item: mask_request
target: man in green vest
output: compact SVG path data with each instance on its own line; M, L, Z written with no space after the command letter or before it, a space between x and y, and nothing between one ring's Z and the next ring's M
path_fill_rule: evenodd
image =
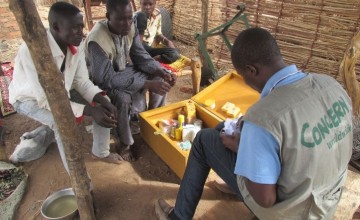
M197 134L192 146L184 176L176 200L175 207L171 207L162 198L155 203L156 213L159 219L191 219L200 200L204 185L211 168L216 172L259 219L331 219L334 214L342 193L347 173L347 166L351 156L352 146L352 110L351 101L342 86L329 76L302 72L293 65L286 65L275 40L268 31L260 28L251 28L241 32L234 43L231 55L233 64L237 72L242 75L246 83L261 94L261 99L249 109L239 125L239 131L231 135L224 134L218 129L204 129Z
M146 52L142 45L133 18L132 7L129 0L108 0L106 3L106 14L107 20L97 22L87 37L86 42L86 50L87 58L90 64L90 70L94 82L102 89L107 91L109 96L118 109L118 125L117 130L120 140L120 145L118 150L124 160L130 161L135 160L130 147L134 144L129 119L132 115L136 118L138 112L159 107L165 104L165 100L166 94L175 83L176 79L175 75L167 73L165 69ZM148 89L150 91L148 108L146 105L145 93Z

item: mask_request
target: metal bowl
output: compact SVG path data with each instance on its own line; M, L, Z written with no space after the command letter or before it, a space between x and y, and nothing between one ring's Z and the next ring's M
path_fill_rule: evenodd
M41 213L44 218L51 220L65 220L72 219L75 215L77 211L76 198L72 188L68 188L55 192L49 196L47 198L43 203L41 209Z

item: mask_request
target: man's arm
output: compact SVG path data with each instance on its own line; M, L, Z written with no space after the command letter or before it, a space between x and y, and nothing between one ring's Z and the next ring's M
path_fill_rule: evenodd
M162 17L160 13L160 11L158 15L157 15L159 18L158 24L156 24L157 26L157 30L155 38L155 40L157 43L161 43L160 42L166 46L170 48L175 48L175 46L173 42L167 38L162 34Z
M114 70L111 60L107 56L103 49L95 42L90 42L88 46L89 56L89 61L91 65L91 69L94 82L101 88L106 89L116 89L125 90L130 92L135 91L139 91L144 87L145 81L143 78L138 77L134 77L133 74L126 74L123 72L118 72ZM116 76L116 85L115 85L113 80ZM112 88L115 86L116 88Z
M163 73L162 68L159 62L155 61L144 48L140 40L140 39L139 35L137 31L135 31L135 35L133 39L133 43L130 50L130 56L133 63L136 67L137 68L142 72L149 74L161 76L162 75L159 75Z
M277 196L277 185L275 184L260 184L250 181L252 180L246 179L245 182L246 187L250 194L258 205L262 206L264 208L269 208L273 206L276 202Z
M171 73L171 74L167 73L165 69L156 61L152 58L144 48L141 42L140 41L137 31L134 37L132 46L130 50L130 55L131 59L136 67L136 68L145 73L161 77L172 86L174 86L176 82L176 75Z
M139 13L138 11L135 17L136 21L135 23L137 27L139 35L140 41L143 42L143 36L147 27L147 18L145 13L140 11Z
M155 40L156 42L160 42L166 46L170 48L175 48L175 46L173 42L167 38L162 34L158 34L160 35L156 35Z
M258 205L259 205L265 208L271 207L277 202L277 186L276 184L281 172L281 164L279 156L279 152L280 146L272 134L265 129L257 125L247 121L244 121L243 127L241 131L240 142L237 155L237 160L234 173L245 178L245 184L247 189Z
M93 101L100 104L93 107L94 106L86 105L84 108L84 112L83 110L84 115L91 116L100 126L105 127L111 128L117 126L117 111L116 107L111 104L108 99L107 99L102 95L99 93L94 96L94 97Z

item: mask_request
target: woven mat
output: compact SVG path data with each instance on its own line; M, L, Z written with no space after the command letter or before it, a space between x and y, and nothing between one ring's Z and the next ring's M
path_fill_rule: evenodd
M11 65L10 61L5 63L1 63L1 68L3 75L0 75L0 117L4 117L16 112L12 106L9 102L9 90L8 90L11 79L12 81L12 76L14 69Z
M27 176L21 167L15 167L14 165L0 161L0 215L2 220L11 220L24 194L26 187L27 180Z
M13 68L9 62L5 63L1 63L1 67L2 71L4 74L3 76L0 76L0 116L3 117L7 116L13 113L15 113L15 111L11 104L9 102L9 96L8 87L10 83L11 79L12 81Z

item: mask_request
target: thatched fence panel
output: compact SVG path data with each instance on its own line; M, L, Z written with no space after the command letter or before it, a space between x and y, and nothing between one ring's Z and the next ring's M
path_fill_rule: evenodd
M173 14L174 8L175 0L157 0L157 7L161 7L166 9L172 14ZM136 9L139 10L140 8L140 0L135 0Z
M359 29L360 17L360 0L313 0L309 1L299 0L245 0L247 17L251 25L266 28L276 37L285 59L289 63L294 63L305 71L322 73L330 75L342 83L342 80L338 73L340 64L350 40ZM218 68L231 68L229 50L221 44L216 46L221 48L216 59L214 61ZM224 13L226 16L223 22L230 20L236 13L235 7L240 2L229 0L225 2L226 7ZM228 32L229 39L233 42L238 33L242 30L244 26L240 24L235 24ZM357 78L359 81L360 75L359 61L356 66Z
M201 0L188 1L186 0L176 0L174 6L173 25L173 29L176 39L191 45L197 45L197 41L194 39L195 33L201 33L202 28L201 25ZM217 0L209 0L209 12L208 10L209 18L208 22L209 24L209 30L223 23L223 18L221 10L222 6L222 2ZM215 46L220 44L219 37L212 37L207 40L209 53L212 54L216 54L217 47ZM212 55L212 59L216 59L216 55Z
M265 28L271 32L276 38L287 63L293 63L305 71L328 74L336 78L339 82L343 81L339 74L339 67L350 40L360 28L360 0L243 0L242 2L235 0L209 0L209 30L222 24L231 19L238 11L235 7L243 2L246 6L245 12L252 27L256 26ZM195 33L201 32L201 0L188 1L184 0L158 0L158 5L167 8L173 12L173 28L176 39L191 45L198 45L194 38ZM231 69L230 52L220 37L212 37L208 39L208 48L214 64L219 69ZM244 30L244 24L241 22L237 22L228 30L227 35L230 41L233 42L240 31ZM357 81L360 77L360 64L359 60L356 65Z

